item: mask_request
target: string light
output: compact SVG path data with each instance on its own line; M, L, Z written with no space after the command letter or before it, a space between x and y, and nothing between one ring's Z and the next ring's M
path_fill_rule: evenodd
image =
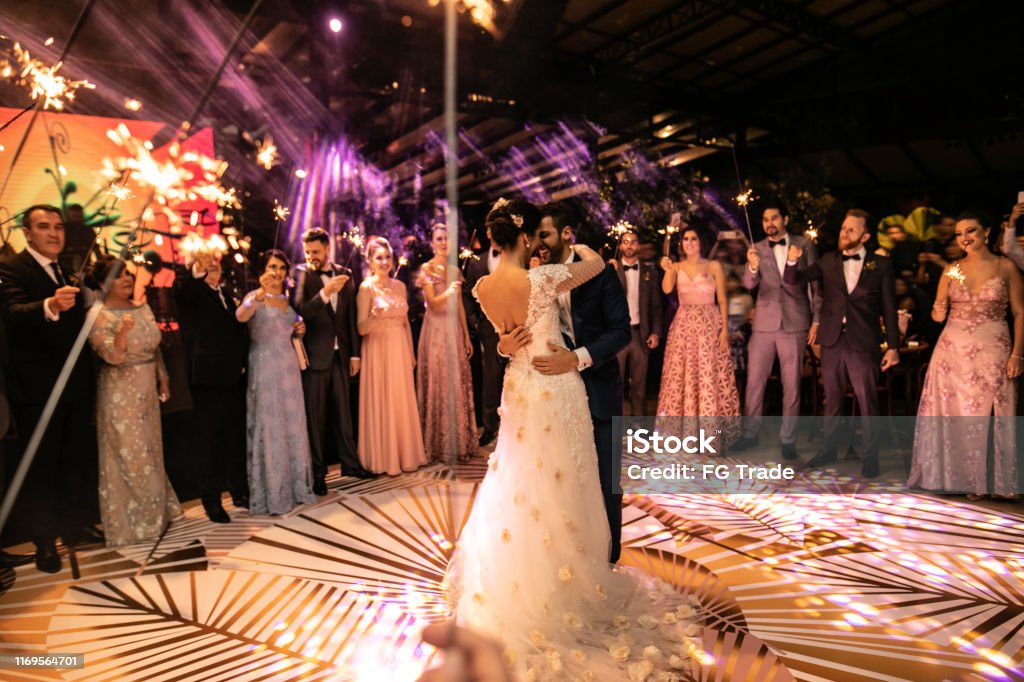
M23 49L18 42L13 44L10 57L0 59L0 77L11 80L18 85L28 87L30 96L33 101L43 100L43 109L63 110L66 102L73 101L77 90L81 88L94 89L95 85L86 80L69 80L59 74L63 62L58 62L52 66L47 66L39 60L33 59L28 51Z

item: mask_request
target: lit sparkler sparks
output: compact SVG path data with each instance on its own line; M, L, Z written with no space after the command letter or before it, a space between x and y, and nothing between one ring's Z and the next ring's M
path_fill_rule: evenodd
M472 249L465 247L460 250L459 255L459 259L464 261L473 260L479 260L479 256L473 253Z
M276 221L286 221L290 214L290 209L287 207L282 205L275 199L274 214Z
M748 189L736 196L735 200L738 206L744 207L749 205L758 199L754 194L752 189Z
M32 58L27 50L15 43L12 49L12 57L0 59L0 77L11 80L18 85L28 87L30 96L34 102L42 99L44 109L64 110L65 102L73 101L77 90L81 88L94 89L95 85L86 80L70 80L59 74L63 62L58 62L52 66L47 66L39 60Z
M272 136L267 135L264 139L256 143L257 152L256 159L260 166L269 171L279 160L277 148L273 141Z
M459 3L459 11L468 11L473 21L480 26L492 33L498 33L497 27L494 23L496 13L495 4L490 0L457 0ZM429 6L436 6L440 4L440 0L428 0ZM506 4L511 0L501 0Z
M944 276L946 276L962 285L965 280L965 276L962 271L960 263L954 263L947 271Z
M112 183L107 190L107 194L118 201L125 201L134 197L134 193L125 185L119 185L115 183Z
M628 232L635 232L636 228L629 222L625 220L621 220L609 228L609 235L613 236L617 239L621 238L622 235Z
M808 227L805 231L805 235L814 242L817 243L819 236L819 227L813 225L812 221L808 220Z
M409 259L405 256L400 256L398 259L398 266L393 274L392 279L396 279L398 275L402 268L408 265Z
M121 123L116 128L107 132L108 138L124 150L127 155L114 159L104 158L101 173L109 182L122 178L127 171L129 178L141 186L151 188L156 202L173 223L180 219L170 208L172 204L184 201L194 201L201 198L223 207L240 208L240 201L234 188L225 188L219 180L227 168L227 163L193 151L182 152L179 144L175 143L168 148L168 161L159 161L152 156L152 144L134 138L125 124Z
M181 251L186 254L194 256L201 254L215 255L227 253L228 248L228 243L218 234L214 234L205 240L198 232L190 232L181 240L180 247Z

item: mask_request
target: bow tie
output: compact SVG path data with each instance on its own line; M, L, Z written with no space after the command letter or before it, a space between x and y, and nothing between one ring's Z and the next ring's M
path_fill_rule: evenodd
M638 264L634 264L632 265L623 265L624 272L625 271L634 270L638 270Z
M769 240L769 244L771 248L778 247L786 247L786 239L781 239L776 241Z
M841 257L842 261L853 260L857 260L857 261L861 260L861 256L858 252L857 254L849 255L842 254Z
M322 276L332 277L335 275L334 271L331 269L324 269L319 271Z
M492 249L491 251L491 255L494 259L495 258L499 257L500 253L497 249Z

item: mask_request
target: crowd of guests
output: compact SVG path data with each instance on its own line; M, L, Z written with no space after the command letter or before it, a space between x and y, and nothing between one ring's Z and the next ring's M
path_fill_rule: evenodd
M623 233L609 259L628 302L631 339L616 355L628 415L726 417L721 440L735 452L757 446L770 376L777 365L781 394L780 455L796 460L797 416L809 413L800 393L808 362L818 362L824 396L825 442L808 465L821 466L837 460L839 419L850 390L864 419L863 476L879 475L879 376L900 364L900 351L910 340L934 348L919 403L905 407L919 416L910 484L928 490L1015 497L1020 491L1014 416L1024 347L1023 251L1014 233L1024 205L1017 205L1000 230L980 212L941 218L928 242L915 241L898 227L887 228L891 249L874 249L873 221L865 211L850 210L840 226L838 248L819 257L815 241L791 231L785 207L776 201L761 207L764 240L738 245L698 227L679 225L677 250L643 243L635 232ZM529 330L499 330L486 319L472 294L474 284L498 265L498 254L488 246L449 273L447 228L438 224L429 232L429 258L403 275L392 244L381 236L366 241L361 274L332 262L330 236L316 228L302 235L303 263L294 267L287 253L270 249L259 259L258 286L238 301L226 289L218 254L199 252L177 274L174 290L195 416L194 460L206 514L214 523L231 521L221 502L223 492L253 514L283 514L324 494L331 453L340 461L342 475L365 478L409 472L433 461L464 463L497 436L504 360ZM172 390L160 350L161 332L135 281L132 264L106 254L94 259L80 281L59 265L66 238L60 209L40 204L22 214L27 249L0 257L0 309L5 330L0 348L11 409L9 444L24 449L60 376L63 386L19 498L19 515L36 545L35 562L44 572L61 570L55 542L123 545L156 539L182 510L164 469L160 406ZM541 262L570 255L579 219L562 203L542 206ZM61 373L88 315L94 315L86 351ZM995 457L989 458L988 417L1007 417L990 432ZM85 523L98 502L103 531ZM567 355L587 372L585 347ZM656 409L649 409L648 381L658 384ZM573 301L560 301L561 315L572 316ZM358 383L358 411L351 404L351 384ZM4 554L6 566L32 560ZM972 416L974 421L933 419Z

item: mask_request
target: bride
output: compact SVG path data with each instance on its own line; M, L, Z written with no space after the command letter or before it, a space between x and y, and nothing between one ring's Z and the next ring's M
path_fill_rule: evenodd
M605 266L600 256L585 246L573 246L580 261L525 269L535 245L540 213L528 202L500 200L486 218L493 245L501 251L499 268L479 281L473 291L489 321L499 330L523 326L532 332L532 341L514 354L506 370L497 445L445 578L458 621L503 642L506 661L520 679L543 680L548 678L662 680L680 679L695 651L694 605L670 586L627 568L612 568L607 562L610 537L599 480L593 430L583 382L578 372L544 376L531 367L531 357L549 353L548 342L561 345L557 297L597 276Z

